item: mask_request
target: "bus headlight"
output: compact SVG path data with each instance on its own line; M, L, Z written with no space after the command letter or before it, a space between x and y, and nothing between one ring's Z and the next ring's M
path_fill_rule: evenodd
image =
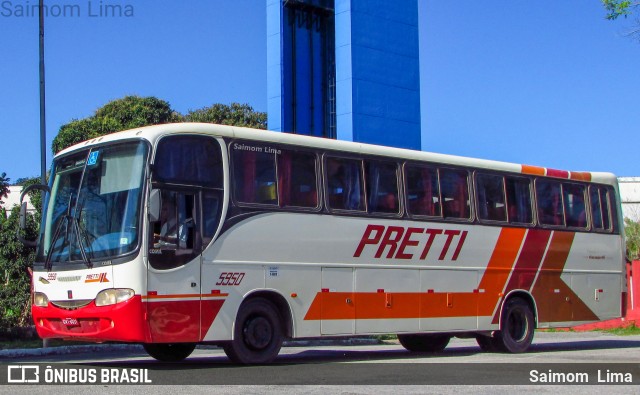
M49 302L48 297L43 293L39 292L35 292L33 295L33 304L38 307L47 307Z
M95 300L95 306L104 306L111 305L123 302L133 297L135 292L131 289L107 289L98 293Z

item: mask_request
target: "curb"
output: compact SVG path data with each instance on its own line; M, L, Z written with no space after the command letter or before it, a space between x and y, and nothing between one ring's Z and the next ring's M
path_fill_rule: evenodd
M54 347L27 349L14 349L0 350L0 359L46 356L71 354L90 353L121 352L127 352L138 353L146 355L146 352L141 344L97 344L93 345L75 345ZM346 339L320 339L298 340L289 340L283 342L283 347L304 347L327 346L343 346L372 345L381 344L380 340L373 338L348 338ZM200 349L214 349L219 347L205 344L196 347Z
M8 358L31 357L55 355L86 353L91 353L98 352L102 353L107 352L120 352L125 351L146 353L140 344L97 344L95 345L83 345L65 346L41 348L27 349L14 349L0 350L0 358Z

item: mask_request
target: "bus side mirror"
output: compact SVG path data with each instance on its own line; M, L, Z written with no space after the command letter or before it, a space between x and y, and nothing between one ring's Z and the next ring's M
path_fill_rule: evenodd
M150 222L156 222L160 220L160 207L161 203L160 194L160 189L152 189L150 193L149 199L148 210Z

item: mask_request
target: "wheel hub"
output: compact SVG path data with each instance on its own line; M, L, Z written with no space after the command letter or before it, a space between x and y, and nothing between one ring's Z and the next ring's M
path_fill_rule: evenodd
M244 334L244 340L247 345L248 346L254 349L262 349L268 346L272 339L273 331L271 324L265 317L254 317L246 322L243 332Z

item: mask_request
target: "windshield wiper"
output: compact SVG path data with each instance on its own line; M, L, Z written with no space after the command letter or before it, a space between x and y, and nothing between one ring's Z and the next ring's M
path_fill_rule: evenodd
M76 231L77 240L79 245L81 254L83 259L85 263L89 268L93 267L92 263L88 257L84 248L84 243L86 242L88 247L88 233L85 229L80 227L80 215L86 201L86 197L80 205L76 204L74 220L74 227Z
M52 270L52 264L51 260L56 242L60 236L63 224L67 223L66 230L65 241L69 240L69 229L71 225L76 235L76 241L79 245L81 256L87 267L91 268L94 266L88 257L84 248L82 236L86 239L86 235L81 232L78 217L71 215L71 204L73 200L73 195L70 196L66 214L61 218L55 230L50 247L45 260L44 266L46 270ZM69 256L69 260L71 260L71 245L68 246ZM77 209L77 202L76 207Z
M60 220L54 232L50 247L45 260L44 265L45 270L52 270L52 265L51 258L53 254L55 248L55 244L59 237L61 232L63 223L69 221L70 215L64 215Z
M92 262L90 260L87 255L83 245L83 238L81 238L81 235L83 235L80 230L79 222L78 218L73 218L73 222L74 228L76 232L76 240L80 248L81 255L83 260L87 266L88 268L92 268L93 266Z

